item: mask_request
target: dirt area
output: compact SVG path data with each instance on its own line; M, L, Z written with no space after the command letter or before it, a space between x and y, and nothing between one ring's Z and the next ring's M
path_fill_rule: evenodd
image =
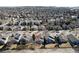
M46 48L42 48L41 49L37 47L37 48L33 49L31 47L33 47L33 46L29 46L29 48L24 48L24 49L21 49L21 47L23 47L23 46L18 46L17 48L20 48L20 49L16 49L16 50L4 50L4 51L0 51L0 53L79 53L79 47L73 48L70 45L68 46L61 45L61 47L59 48L58 47L54 47L54 44L48 44L48 45L46 45ZM66 45L69 44L67 43ZM16 45L15 45L16 46ZM13 47L13 46L12 46ZM25 46L24 47L25 47Z
M8 50L0 52L1 53L78 53L79 52L79 48L54 48L52 49L39 49L31 50L27 49L21 50Z

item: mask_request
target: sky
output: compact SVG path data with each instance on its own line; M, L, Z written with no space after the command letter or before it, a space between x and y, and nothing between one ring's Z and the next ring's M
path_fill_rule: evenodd
M51 6L64 7L78 7L79 5L79 0L0 0L0 7L4 7L2 6L6 7L4 6L11 6L9 7L16 6Z

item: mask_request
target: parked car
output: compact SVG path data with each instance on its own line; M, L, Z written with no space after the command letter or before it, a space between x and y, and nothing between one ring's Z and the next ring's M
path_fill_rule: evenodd
M71 34L67 36L70 44L71 44L72 47L76 46L75 45L79 46L79 40Z

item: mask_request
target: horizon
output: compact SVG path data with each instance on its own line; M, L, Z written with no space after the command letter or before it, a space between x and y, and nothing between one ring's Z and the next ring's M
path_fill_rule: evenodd
M0 7L14 7L27 6L50 6L63 7L79 7L79 1L77 0L48 0L50 1L46 0L1 0L0 3Z
M22 7L52 7L63 8L72 8L79 7L79 6L0 6L0 8L11 8Z

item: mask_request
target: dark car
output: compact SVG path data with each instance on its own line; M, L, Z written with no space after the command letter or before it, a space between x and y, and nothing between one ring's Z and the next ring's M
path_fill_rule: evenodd
M0 46L5 44L4 40L2 39L0 39Z
M45 44L54 44L55 42L54 38L50 36L48 36L48 38L44 40L45 42ZM44 42L43 43L44 45Z
M58 45L64 44L62 43L67 43L67 41L66 40L61 37L63 36L57 36L56 35L55 40Z
M67 36L70 44L71 44L72 47L76 46L75 45L79 46L79 40L71 34Z
M22 38L19 40L19 44L24 45L27 43L26 39Z

